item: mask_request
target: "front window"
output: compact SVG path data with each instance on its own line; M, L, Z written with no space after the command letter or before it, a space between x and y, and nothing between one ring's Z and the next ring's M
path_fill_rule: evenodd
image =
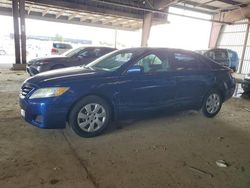
M151 54L144 57L135 64L135 66L139 66L142 67L144 73L159 72L166 72L170 71L170 64L167 56L166 55L166 54L159 56L158 56L154 54Z
M109 71L111 72L116 70L131 60L133 56L133 52L132 52L121 51L117 52L110 54L104 56L91 63L86 66L88 69L88 67L94 69L100 70Z

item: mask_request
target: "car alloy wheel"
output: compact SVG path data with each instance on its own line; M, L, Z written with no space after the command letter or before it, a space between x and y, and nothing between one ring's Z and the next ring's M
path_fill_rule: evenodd
M220 106L220 96L216 93L212 93L212 95L211 93L207 99L206 104L206 106L207 112L211 114L215 113L219 108Z
M103 127L104 124L106 119L106 112L103 106L99 104L95 103L91 103L86 105L79 111L77 118L77 122L79 126L83 131L90 132L94 132L98 130Z
M108 103L103 99L97 96L87 96L76 103L71 110L69 116L69 125L71 126L75 133L76 133L80 136L85 137L93 137L99 135L104 132L104 131L108 126L111 118L111 109Z
M202 111L205 116L209 117L213 117L220 111L222 103L222 98L220 94L221 93L216 90L213 90L211 91L205 96L202 107Z

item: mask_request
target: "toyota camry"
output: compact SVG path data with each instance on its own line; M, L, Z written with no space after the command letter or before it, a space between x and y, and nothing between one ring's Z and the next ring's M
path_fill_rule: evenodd
M61 69L38 74L26 80L21 87L20 98L21 114L25 120L36 127L52 129L65 128L67 122L77 134L83 137L92 137L101 134L109 126L111 121L116 121L124 118L128 114L137 115L164 109L170 109L179 108L200 110L206 117L214 117L220 110L223 103L232 96L235 88L235 81L231 74L231 70L218 64L212 60L193 52L177 49L155 48L133 48L115 51L100 58L85 66L81 66Z

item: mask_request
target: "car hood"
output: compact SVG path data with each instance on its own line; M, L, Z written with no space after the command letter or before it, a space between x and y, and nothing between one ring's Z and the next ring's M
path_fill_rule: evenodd
M60 61L68 59L68 57L64 56L51 56L53 57L48 57L38 58L30 60L27 64L36 64L40 62L48 62L57 60L61 60Z
M81 79L88 79L102 77L110 74L110 72L102 71L97 71L92 69L81 67L83 66L79 66L75 67L72 67L59 69L40 73L26 80L28 83L39 86L42 85L60 85L63 83L75 81L84 81Z

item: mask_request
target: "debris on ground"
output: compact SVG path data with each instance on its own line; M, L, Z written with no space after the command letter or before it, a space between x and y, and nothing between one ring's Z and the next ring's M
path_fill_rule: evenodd
M246 108L243 109L247 111L250 112L250 109Z
M59 167L55 167L52 169L56 171L57 170L61 170L61 168Z
M224 167L224 168L229 166L229 164L223 160L217 160L216 163L217 166L220 167Z
M50 179L50 184L53 184L51 185L58 183L60 181L57 179L52 179L51 181Z
M218 137L218 141L219 139L220 141L224 139L224 137Z
M205 171L191 166L189 166L189 169L195 173L197 173L201 175L206 175L210 177L210 178L214 177L212 173L208 172Z
M245 172L245 169L242 165L241 168L241 172Z

